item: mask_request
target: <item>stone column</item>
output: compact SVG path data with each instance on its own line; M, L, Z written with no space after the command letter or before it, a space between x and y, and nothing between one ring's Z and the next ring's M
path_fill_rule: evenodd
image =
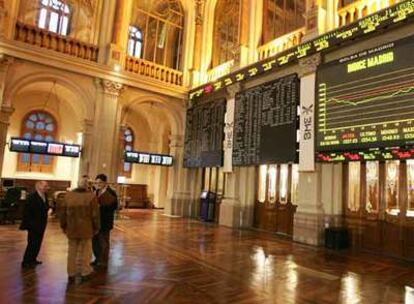
M2 173L3 162L4 158L5 149L7 141L7 137L8 127L10 123L10 117L14 111L10 102L5 100L5 87L6 81L8 74L9 68L15 59L6 55L1 55L0 60L0 173Z
M342 202L342 166L330 164L315 164L309 167L309 162L301 162L299 170L299 190L297 207L297 211L294 217L294 233L293 240L313 245L323 245L324 228L333 225L340 224L342 210L340 206ZM304 119L304 112L309 110L314 111L316 100L314 100L313 107L309 107L308 103L304 106L306 98L310 96L316 96L315 87L315 75L317 68L321 61L320 55L318 54L304 59L299 62L301 70L299 74L301 81L301 106L302 114L301 119ZM314 147L304 146L303 144L305 140L314 140L315 131L312 132L301 123L300 137L301 151L301 158L303 154L310 155L315 155ZM307 91L303 92L304 87ZM314 162L314 158L310 161Z
M332 15L337 11L334 9L333 4L337 4L337 0L323 0L319 1L315 0L307 0L306 5L306 11L305 15L306 25L306 34L304 38L305 41L313 39L322 34L334 28L335 24L335 16Z
M126 52L127 48L128 39L129 27L131 20L131 15L133 8L134 0L118 0L116 6L112 39L110 47L110 51L108 61L108 65L113 66L118 65L123 67L125 63Z
M239 191L241 186L240 173L240 168L233 168L231 172L226 172L225 187L224 194L220 205L219 224L230 227L239 227L240 225L241 204L239 196ZM236 84L238 85L233 85L227 88L227 102L234 102L235 95L241 90L240 84ZM229 151L225 151L226 154L231 152Z
M191 170L183 168L184 140L184 136L175 134L170 136L170 153L174 158L174 163L169 172L168 177L169 178L168 182L167 201L164 209L166 214L193 217L198 214L198 196L201 188L197 190L197 185L199 185L199 179L197 175L198 170Z
M124 89L124 84L106 80L96 79L97 91L97 99L95 111L94 126L92 144L92 154L90 162L89 172L92 176L99 173L105 173L111 182L116 182L119 166L119 134L121 118L121 113L120 96Z
M79 175L81 176L86 174L89 175L92 179L95 176L91 176L90 167L90 163L92 158L93 158L93 121L86 119L83 122L83 126L81 131L82 133L82 150L80 162Z
M8 128L10 124L10 118L14 111L15 110L11 107L2 105L0 111L0 173L2 173L3 164L6 145L7 145L7 138Z
M10 39L14 38L15 29L20 7L20 0L15 0L7 2L3 0L0 0L0 37L4 37Z
M196 7L195 30L194 42L193 63L191 79L191 87L197 86L200 82L201 61L202 49L202 42L204 15L204 10L205 0L195 0Z

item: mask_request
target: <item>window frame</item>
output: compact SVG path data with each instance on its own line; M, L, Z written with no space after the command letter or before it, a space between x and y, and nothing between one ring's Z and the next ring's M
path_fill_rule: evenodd
M44 138L41 140L46 141L47 136L52 136L52 141L56 141L58 134L58 126L57 119L50 112L43 110L32 110L26 114L21 122L20 133L21 131L21 137L25 137L26 134L30 133L31 135L30 139L35 139L36 135L40 135ZM55 157L48 155L44 155L25 153L18 153L17 171L22 172L32 172L49 173L53 173L55 161ZM47 117L51 119L51 123L55 126L54 127L53 131L47 131L45 125L45 128L40 130L35 128L28 128L26 124L30 121L34 122L34 123L39 122L39 117L34 121L30 119L33 115L39 116L39 114L45 115L45 118L40 120L42 122L46 122ZM28 162L24 161L23 159L27 154L29 158ZM33 163L33 158L37 158L40 160L36 163ZM49 159L48 163L45 163L45 159Z
M139 27L134 25L130 25L129 27L128 36L128 45L127 50L128 56L134 57L137 58L142 58L143 56L143 51L145 47L144 44L143 32ZM136 37L136 34L132 35L132 33L131 29L135 29L136 33L140 33L141 34L141 38ZM131 54L130 52L130 45L131 41L133 44L133 50ZM138 57L137 55L137 45L140 44L139 55Z
M62 0L39 0L39 11L37 21L37 26L40 28L56 34L60 36L69 36L71 29L71 22L72 10L69 4L63 2ZM51 18L52 14L57 14L57 18L56 31L51 29ZM57 9L53 7L53 1L58 1L60 8ZM44 28L41 24L42 23L42 19L41 21L42 15L44 10L46 15L44 22ZM62 29L65 18L67 22L66 28L66 32L63 32L63 29ZM48 4L44 4L43 1L48 1ZM67 12L64 11L67 9Z

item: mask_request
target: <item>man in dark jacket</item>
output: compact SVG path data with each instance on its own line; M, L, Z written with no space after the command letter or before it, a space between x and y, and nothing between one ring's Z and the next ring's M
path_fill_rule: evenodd
M38 181L35 186L36 191L28 196L24 209L22 222L19 229L28 231L28 242L22 263L22 268L30 268L42 263L43 262L37 260L47 223L48 211L49 207L46 194L49 188L47 181Z
M108 263L110 244L110 231L113 227L114 217L114 213L118 206L118 201L116 192L108 186L107 181L107 176L103 174L99 174L96 178L96 192L100 209L100 229L98 233L93 238L92 243L95 260L92 265L99 267L106 268Z

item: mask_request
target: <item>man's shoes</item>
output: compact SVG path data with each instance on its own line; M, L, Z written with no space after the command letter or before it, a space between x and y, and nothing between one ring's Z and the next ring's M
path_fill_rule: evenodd
M42 261L36 260L34 262L35 265L39 265L42 264Z

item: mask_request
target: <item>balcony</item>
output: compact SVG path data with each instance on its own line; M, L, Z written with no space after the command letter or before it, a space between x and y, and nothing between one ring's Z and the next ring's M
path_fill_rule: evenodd
M226 75L230 73L235 64L235 60L231 60L226 62L207 71L207 82L211 82L217 80L217 79Z
M352 3L342 8L338 9L337 15L339 28L340 27L347 25L358 20L359 19L376 12L380 10L396 4L403 0L383 0L379 1L375 0L360 0Z
M143 59L127 56L125 63L125 70L132 73L155 79L170 85L183 86L183 72L160 65L154 63Z
M259 61L270 57L274 55L284 51L301 43L303 38L305 34L305 26L295 31L282 36L275 39L266 44L259 47L258 50Z
M15 40L39 47L51 50L86 60L96 62L98 55L98 47L93 45L63 36L58 35L52 32L47 31L34 26L29 25L18 22L16 25Z

